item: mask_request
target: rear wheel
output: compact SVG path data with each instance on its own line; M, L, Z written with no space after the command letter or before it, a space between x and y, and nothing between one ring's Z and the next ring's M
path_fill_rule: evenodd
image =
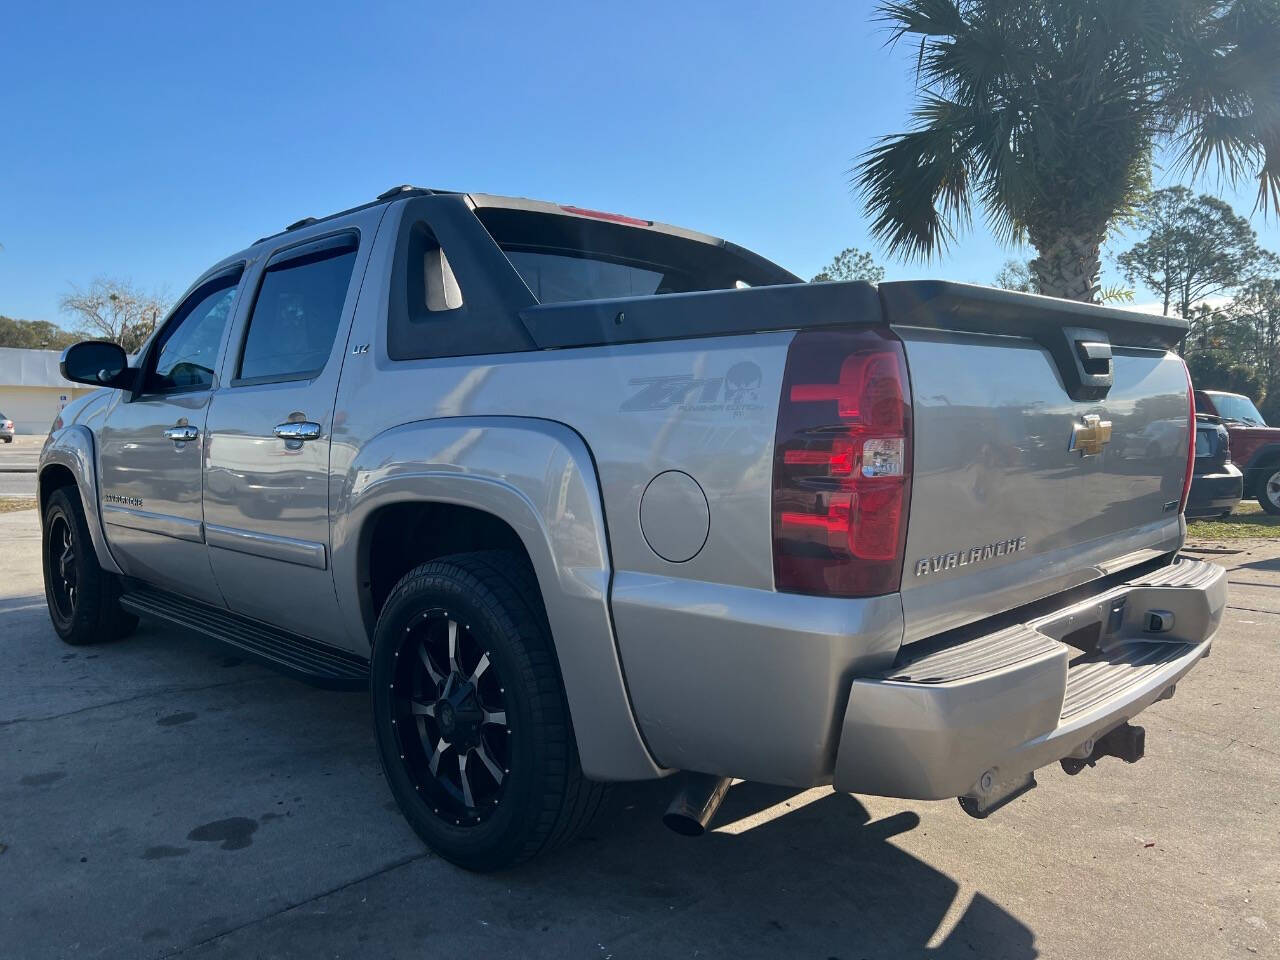
M137 626L137 618L119 608L119 581L99 565L82 508L75 488L63 487L50 494L44 510L42 533L42 554L46 599L52 623L60 638L69 644L82 645L119 639L131 633Z
M414 568L397 584L382 610L375 636L371 680L375 731L384 772L401 811L424 842L443 857L469 870L493 870L512 865L567 841L591 821L602 804L606 787L583 778L550 636L536 584L522 557L502 550L453 555Z
M1280 515L1280 464L1274 464L1265 469L1264 475L1257 488L1257 500L1264 511L1274 515Z

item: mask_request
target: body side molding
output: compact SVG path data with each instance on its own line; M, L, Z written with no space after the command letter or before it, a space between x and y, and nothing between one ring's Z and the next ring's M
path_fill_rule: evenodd
M205 536L207 544L212 547L325 570L327 565L326 548L324 544L295 538L268 534L216 524L205 524Z
M107 503L102 506L103 522L110 525L123 527L147 533L197 543L204 543L204 524L199 521L178 517Z

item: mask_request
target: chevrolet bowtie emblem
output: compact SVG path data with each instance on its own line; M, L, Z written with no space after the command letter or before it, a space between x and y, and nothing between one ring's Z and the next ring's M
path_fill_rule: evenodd
M1090 414L1082 417L1083 423L1074 424L1069 449L1070 453L1078 451L1083 457L1101 454L1103 446L1110 442L1112 429L1112 421L1102 421L1098 415Z

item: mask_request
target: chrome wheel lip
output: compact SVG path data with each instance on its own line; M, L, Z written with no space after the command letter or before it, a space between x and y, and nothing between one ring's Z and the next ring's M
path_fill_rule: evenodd
M510 772L511 734L504 686L488 652L465 621L442 607L433 607L410 616L399 633L389 693L394 745L406 775L426 806L442 822L466 828L484 823L493 815L505 793Z

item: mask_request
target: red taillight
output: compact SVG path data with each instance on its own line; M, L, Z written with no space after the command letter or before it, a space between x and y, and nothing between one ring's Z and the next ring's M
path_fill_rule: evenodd
M1179 506L1179 512L1185 513L1193 477L1196 442L1196 417L1194 395L1194 389L1189 370L1184 361L1184 369L1187 379L1189 419L1188 426L1188 446L1185 476Z
M865 330L802 332L793 339L788 354L775 440L773 514L775 582L778 590L836 596L871 596L895 591L900 587L911 479L910 388L902 343L886 330Z
M652 221L632 217L624 215L600 211L561 204L560 209L570 214L601 220L635 226L652 226Z

